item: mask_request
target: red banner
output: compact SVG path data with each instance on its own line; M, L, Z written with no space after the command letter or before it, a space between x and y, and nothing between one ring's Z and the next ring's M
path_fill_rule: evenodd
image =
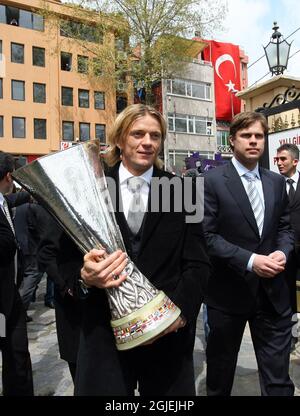
M241 100L235 96L236 92L240 91L241 87L240 66L240 55L238 46L232 44L213 41L204 41L210 44L209 46L203 50L203 58L207 61L211 61L214 68L215 94L216 106L216 119L230 121L234 115L240 113L241 109Z

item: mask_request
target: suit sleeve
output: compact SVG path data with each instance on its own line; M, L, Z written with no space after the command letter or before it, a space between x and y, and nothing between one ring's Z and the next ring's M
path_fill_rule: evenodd
M282 189L282 209L278 225L277 242L276 240L277 245L276 249L282 251L285 255L288 260L289 255L292 251L294 247L295 237L294 232L291 227L290 220L290 213L288 205L289 204L288 197L286 191L286 186L285 181L282 181L283 184Z
M16 242L12 232L11 231L8 226L1 221L0 222L0 261L2 266L5 266L9 264L13 261L15 255L16 249Z
M16 207L23 204L30 202L31 197L29 193L26 191L19 191L21 192L12 193L6 196L7 201L10 207Z
M64 294L66 290L66 285L65 281L61 278L58 267L57 261L57 257L59 252L60 246L60 239L63 231L57 224L53 218L40 206L39 222L40 242L39 242L37 258L39 270L42 272L46 272L48 276L56 285L61 293Z
M204 223L203 221L204 232L207 244L209 256L218 258L226 261L228 265L238 273L242 275L247 271L247 266L250 258L253 253L234 244L228 241L218 233L218 216L220 208L219 205L218 198L214 189L214 185L207 176L205 178L204 209Z
M193 322L197 317L202 303L205 296L205 292L207 283L211 269L211 266L207 254L207 250L202 226L202 222L197 224L191 224L187 225L185 240L183 250L183 257L182 262L183 266L182 271L182 276L176 288L174 299L175 304L181 309L182 315L186 318L188 322Z

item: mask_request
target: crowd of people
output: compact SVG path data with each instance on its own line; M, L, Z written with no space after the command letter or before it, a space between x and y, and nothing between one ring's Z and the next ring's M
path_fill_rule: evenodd
M233 118L230 128L230 143L233 153L232 161L201 174L204 178L204 218L197 222L187 221L185 206L177 210L174 193L169 193L169 210L165 210L161 200L165 195L152 193L151 183L157 178L171 182L174 176L163 170L159 156L166 133L165 121L159 112L147 105L133 104L118 115L110 134L110 147L105 159L105 174L115 182L119 190L115 210L115 216L127 251L118 250L110 254L96 248L84 255L55 219L36 203L29 203L30 196L24 192L12 194L14 162L12 156L0 151L0 312L6 319L5 337L1 335L3 395L34 395L26 326L26 310L41 277L45 272L54 285L54 299L58 342L61 358L68 362L76 396L133 396L138 386L140 396L192 396L196 394L195 387L193 353L197 318L202 302L206 304L207 318L207 396L229 396L231 392L239 350L246 324L249 324L258 367L261 394L265 396L293 396L294 385L289 375L290 352L298 339L292 336L292 317L296 310L296 282L299 264L300 224L298 213L300 206L300 189L298 167L299 151L296 145L282 145L277 152L278 174L258 166L263 153L268 126L264 115L253 112L240 113ZM116 348L106 290L120 287L128 276L123 272L129 257L155 287L163 291L180 310L180 315L172 324L154 338L144 344L125 351ZM34 253L21 255L12 208L30 210L38 225L32 227L40 233ZM29 269L30 279L21 269L22 262ZM132 178L138 178L139 187L131 188ZM151 210L155 198L159 199L158 210ZM193 199L199 184L194 178ZM181 177L180 182L184 188L185 180ZM133 204L141 204L133 211Z

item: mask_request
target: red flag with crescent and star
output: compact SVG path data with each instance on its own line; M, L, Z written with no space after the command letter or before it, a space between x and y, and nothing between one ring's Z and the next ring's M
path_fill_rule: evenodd
M230 121L234 115L240 113L241 109L241 100L234 95L241 89L240 58L239 46L228 43L204 40L210 45L203 50L203 58L207 61L211 61L214 68L215 94L216 106L216 119Z

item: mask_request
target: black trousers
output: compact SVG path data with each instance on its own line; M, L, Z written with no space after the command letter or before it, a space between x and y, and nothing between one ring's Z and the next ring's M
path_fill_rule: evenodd
M194 336L194 327L188 326L164 337L147 346L136 347L127 351L117 351L115 345L111 328L93 324L89 321L89 326L84 329L81 334L76 373L75 386L75 396L133 396L137 386L141 396L155 395L160 396L195 396L195 390L193 356Z
M2 372L3 394L5 396L33 396L33 385L31 361L28 346L28 342L26 322L26 313L18 291L15 288L14 302L11 313L7 319L6 326L6 338L0 338L0 348L2 351Z
M239 350L245 327L248 320L257 361L261 391L262 396L292 396L294 392L294 386L289 376L289 361L291 340L292 312L289 308L284 314L278 315L260 287L259 301L255 311L246 315L238 315L228 314L208 306L208 323L210 330L208 338L206 353L207 359L207 396L229 396L231 393Z

